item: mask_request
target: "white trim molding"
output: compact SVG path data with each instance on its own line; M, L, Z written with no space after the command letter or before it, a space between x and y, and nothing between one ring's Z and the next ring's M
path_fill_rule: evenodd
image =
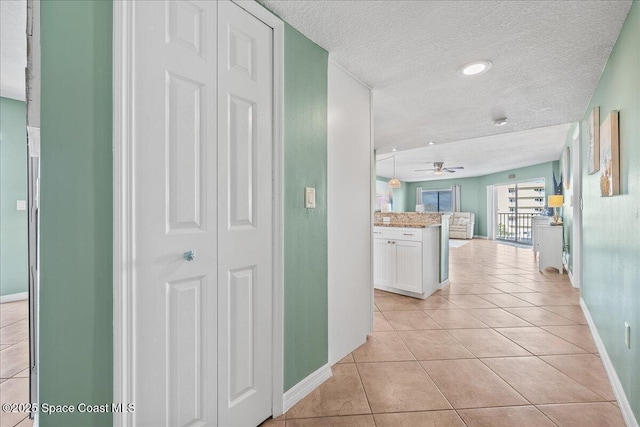
M594 321L585 302L581 297L580 304L596 345L606 372L626 425L628 427L639 427L638 422L634 415L627 397L602 340L599 335Z
M0 296L0 303L6 303L28 299L28 292L20 292L22 293L7 294L9 295Z
M370 156L370 169L371 173L369 183L369 188L371 200L370 217L370 258L371 260L369 276L371 283L373 283L374 271L373 261L374 259L374 241L373 237L374 223L374 213L376 209L376 181L375 170L376 154L374 144L375 131L374 130L374 94L373 90L370 90L370 139L371 143ZM371 285L370 296L370 322L369 333L372 333L374 329L374 287Z
M565 262L563 262L564 269L567 271L568 277L572 286L572 287L577 289L579 288L574 280L574 276L572 272L569 268L568 264Z
M133 401L132 378L132 297L132 288L133 268L130 259L133 253L133 185L132 167L133 163L132 148L133 133L132 103L133 2L114 1L113 6L113 403L129 403ZM113 426L118 427L131 426L133 421L132 414L127 412L113 413Z
M575 289L576 287L573 280L573 275L571 271L566 263L563 263L563 266L566 271L567 271L568 277L570 281L570 282Z
M313 391L332 376L331 366L327 363L312 373L290 389L284 393L284 413L301 400Z

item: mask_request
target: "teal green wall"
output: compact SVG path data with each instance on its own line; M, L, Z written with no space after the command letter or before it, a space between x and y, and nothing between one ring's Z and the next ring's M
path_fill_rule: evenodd
M285 324L284 331L284 390L286 391L328 362L327 243L327 77L328 53L290 26L286 24L284 39L285 46L284 97L284 317ZM316 209L306 209L303 203L304 187L316 187Z
M25 102L0 97L0 273L0 296L28 292L28 240L27 227L28 221L27 210L17 212L16 205L16 200L27 200L27 158L26 135L26 106Z
M558 162L554 161L517 169L509 170L479 177L415 182L407 184L407 211L415 211L415 188L421 186L424 190L433 189L447 189L454 185L460 185L461 212L474 212L475 217L474 235L487 236L487 186L501 184L524 181L536 178L545 178L545 188L546 194L553 194L553 185L552 172L558 177ZM515 179L509 179L509 174L516 174Z
M582 296L592 316L636 417L640 422L640 261L640 162L640 79L637 74L640 69L640 3L636 0L632 5L629 13L581 123L582 185L584 205L583 214L583 225ZM587 157L588 135L585 125L587 116L594 106L600 106L601 123L612 110L619 110L620 136L620 161L621 195L603 199L599 194L599 173L587 175L584 161ZM631 350L626 347L624 337L624 321L631 324Z
M42 89L41 102L41 214L40 359L40 402L52 404L107 403L113 401L112 344L112 71L112 1L41 1ZM112 426L112 414L74 414L40 415L40 426Z

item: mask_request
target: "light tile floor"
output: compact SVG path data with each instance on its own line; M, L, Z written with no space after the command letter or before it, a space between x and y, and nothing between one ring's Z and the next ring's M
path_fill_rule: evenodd
M25 403L29 401L28 367L29 365L28 302L25 300L0 304L0 403ZM26 413L10 413L0 412L0 427L29 427L33 424Z
M375 290L374 330L366 343L333 367L333 377L279 418L263 424L278 427L339 426L359 427L478 426L584 427L625 426L579 304L579 292L573 289L567 277L550 268L539 274L532 250L475 239L468 244L450 251L450 285L423 301Z
M279 427L340 426L350 427L487 426L578 427L625 426L579 304L579 293L571 287L567 277L549 269L540 274L531 250L480 240L474 240L463 247L451 249L451 285L423 301L375 290L374 331L366 343L333 367L333 377L278 419L268 421L263 425ZM0 398L2 402L28 402L28 314L26 301L0 304ZM26 415L1 413L0 427L32 426Z

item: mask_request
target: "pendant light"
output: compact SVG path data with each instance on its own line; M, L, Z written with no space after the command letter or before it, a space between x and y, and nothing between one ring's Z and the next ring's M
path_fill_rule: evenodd
M395 156L393 156L394 167L394 171L393 176L395 177L391 179L388 183L388 187L393 189L402 187L401 186L401 182L394 176L396 176L395 161Z

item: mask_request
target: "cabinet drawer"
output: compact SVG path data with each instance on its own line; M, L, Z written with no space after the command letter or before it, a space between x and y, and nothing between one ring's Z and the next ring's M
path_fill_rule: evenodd
M374 227L374 238L378 239L399 240L422 241L423 229L421 228L414 228L392 227Z

